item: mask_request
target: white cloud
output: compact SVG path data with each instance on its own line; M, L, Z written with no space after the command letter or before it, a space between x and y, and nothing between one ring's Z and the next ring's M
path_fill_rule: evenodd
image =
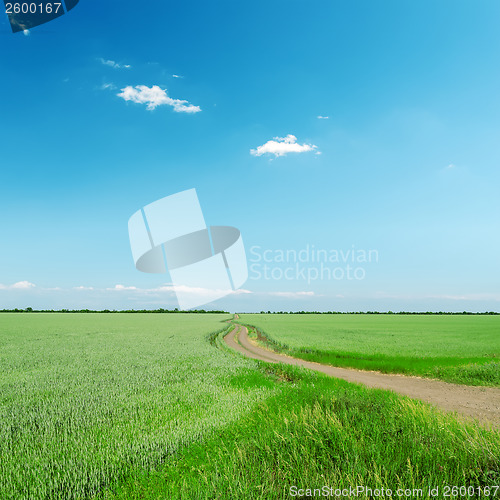
M127 286L129 287L120 284L116 284L114 288L108 288L105 290L112 291L134 291L138 290L137 287L131 286Z
M18 282L12 285L11 288L16 289L31 289L36 287L36 285L30 282L26 281L20 281L22 282Z
M132 65L118 63L112 60L106 60L103 58L99 58L100 62L104 65L111 67L115 69L130 69Z
M293 134L289 134L285 137L276 137L255 149L251 149L250 152L253 156L261 156L265 154L274 154L276 157L285 155L289 153L302 153L312 151L318 148L315 145L306 143L302 144L297 143L297 139Z
M319 115L318 114L317 119L329 119L329 116L325 116Z
M6 285L0 284L0 289L13 289L24 290L31 289L36 287L36 285L30 282L26 281L20 281L22 282L18 282L11 285Z
M183 78L183 77L182 75L172 74L172 77L175 78Z
M105 90L109 89L112 90L116 89L116 86L112 83L105 83L100 86L101 90Z
M175 112L196 113L201 111L201 107L190 104L185 100L173 99L168 96L166 91L155 85L150 88L144 85L139 85L135 87L128 86L122 89L122 92L117 95L126 101L130 101L141 104L146 104L148 110L154 110L157 106L167 105L173 107Z
M73 288L74 290L78 290L83 291L87 290L89 291L94 290L94 287L78 286Z
M162 285L152 289L148 289L144 290L143 291L147 293L151 292L154 293L159 292L174 293L173 285L170 283L168 284Z

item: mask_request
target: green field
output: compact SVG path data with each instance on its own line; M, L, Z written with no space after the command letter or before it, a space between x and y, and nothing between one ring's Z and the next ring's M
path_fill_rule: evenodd
M373 315L277 314L272 315L242 314L240 322L258 327L274 348L300 358L338 366L429 376L464 384L500 386L500 316L476 315L408 315L382 314Z
M0 314L0 498L81 498L95 494L107 485L118 481L132 469L148 469L193 440L236 419L258 401L272 393L272 389L259 387L242 388L233 383L234 378L253 364L243 358L226 356L207 342L207 334L227 327L220 321L229 317L220 315L149 314L39 314Z
M219 332L227 328L223 315L195 314L0 314L0 499L8 499L224 499L289 499L290 487L353 487L428 488L447 484L482 487L500 484L500 434L443 414L428 405L384 391L370 389L295 368L276 366L245 359L224 347Z

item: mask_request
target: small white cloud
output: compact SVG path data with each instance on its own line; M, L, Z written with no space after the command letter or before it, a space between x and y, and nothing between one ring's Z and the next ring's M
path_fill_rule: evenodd
M201 111L201 107L190 104L185 100L173 99L168 96L166 91L155 85L150 88L144 85L139 85L135 87L129 86L122 89L122 92L117 95L126 101L130 101L141 104L146 104L148 110L154 110L157 106L167 105L173 107L175 112L196 113Z
M100 62L104 65L111 67L115 69L130 69L132 65L118 63L112 60L106 60L103 58L99 58Z
M329 119L329 116L325 116L319 115L318 114L317 119Z
M285 155L289 153L302 153L312 151L318 148L316 145L306 143L302 144L297 143L297 139L293 134L289 134L285 137L276 137L255 149L251 149L250 152L253 156L261 156L265 154L274 154L276 157Z
M6 287L6 288L15 289L25 290L34 288L37 286L36 285L30 282L26 281L22 281L14 284Z
M175 78L183 78L183 77L182 75L172 74L172 77Z
M120 284L116 284L114 288L108 288L105 290L114 291L134 291L138 290L137 287L133 286L127 286L129 287Z
M30 31L28 29L24 29L26 30L23 30L23 34L26 36L29 36L30 35Z
M174 293L173 285L169 283L169 284L162 285L152 289L146 290L144 291L149 292L153 292Z
M83 291L86 290L90 290L88 291L94 290L94 287L80 286L78 286L73 288L75 290Z

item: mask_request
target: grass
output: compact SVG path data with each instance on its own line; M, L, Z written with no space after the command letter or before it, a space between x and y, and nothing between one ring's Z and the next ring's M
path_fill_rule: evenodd
M451 382L471 385L500 386L500 316L417 316L381 315L292 315L241 314L241 322L256 327L259 339L275 350L304 359L337 366L394 373L410 374L442 379Z
M426 498L429 488L452 485L481 487L500 483L500 435L459 421L451 415L444 415L425 404L384 391L366 388L288 366L268 366L261 364L260 378L274 377L280 392L258 404L254 410L209 439L190 445L168 459L158 470L147 472L139 471L103 497L107 500L158 499L287 499L297 489L330 487L334 489L365 487L390 489L395 492L399 488L421 488ZM359 498L370 498L362 493Z
M449 484L479 487L500 483L500 434L446 415L423 403L383 391L366 388L293 367L269 365L249 360L224 347L220 335L228 331L224 315L72 314L5 314L0 315L0 499L88 499L275 499L290 498L290 488L344 487L363 485L375 488L425 488Z
M259 401L273 393L273 384L242 386L237 380L245 373L253 373L253 363L240 357L229 357L210 345L206 334L228 327L220 321L229 317L223 315L169 314L161 315L139 314L6 314L0 316L0 499L86 498L119 481L132 470L153 468L184 446L237 419Z

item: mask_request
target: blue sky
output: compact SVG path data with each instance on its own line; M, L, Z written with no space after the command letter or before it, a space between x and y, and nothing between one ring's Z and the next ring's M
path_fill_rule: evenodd
M195 187L208 224L233 225L241 230L248 256L267 250L377 250L378 262L363 263L364 279L264 279L251 272L243 292L210 304L233 310L304 309L331 310L500 310L500 167L500 64L499 2L486 0L477 5L466 1L282 1L150 2L144 7L134 2L102 2L83 0L69 14L25 33L11 34L6 16L0 17L0 92L0 175L0 307L176 307L175 296L168 289L169 276L143 274L135 270L128 239L127 220L137 209L159 198ZM271 151L287 151L281 138L293 135L288 143L300 151L277 156ZM159 87L154 99L136 86ZM296 263L270 262L270 266L283 269Z

